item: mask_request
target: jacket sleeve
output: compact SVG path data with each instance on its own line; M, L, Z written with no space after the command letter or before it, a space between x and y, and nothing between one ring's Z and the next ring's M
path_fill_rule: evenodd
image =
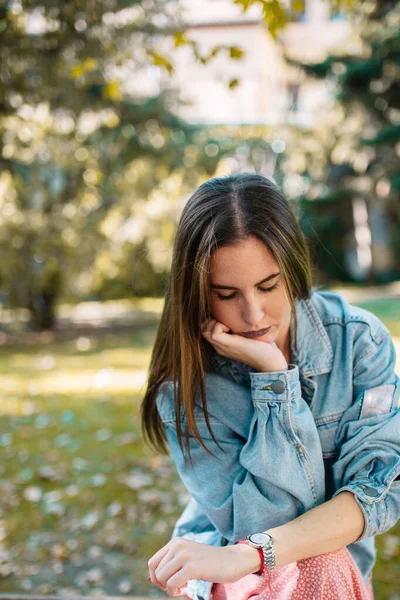
M163 422L171 454L182 482L219 533L232 543L255 531L260 531L286 523L324 501L325 495L324 469L320 441L312 415L306 402L302 399L297 365L290 365L287 371L268 373L250 373L251 390L217 374L207 374L206 391L211 427L222 450L214 443L207 427L202 407L195 402L195 419L202 439L214 456L208 454L195 438L189 437L193 466L185 462L177 439L172 382L167 385L164 396L160 393L157 401L158 411ZM183 432L185 429L185 416L182 412L180 416Z
M394 371L395 365L395 349L388 331L378 343L372 339L367 327L355 344L353 379L353 403L344 413L339 424L336 436L336 442L340 450L338 459L332 467L336 490L333 497L345 490L352 492L364 515L365 525L363 532L357 542L365 538L386 532L396 523L400 515L400 413L399 406L400 380Z

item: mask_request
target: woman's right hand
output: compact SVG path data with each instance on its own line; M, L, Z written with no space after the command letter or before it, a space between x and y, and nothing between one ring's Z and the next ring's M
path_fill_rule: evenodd
M262 372L285 371L288 367L285 357L275 343L271 343L255 339L250 339L240 335L231 333L228 327L214 319L210 319L203 324L202 331L202 335L215 349L221 355L245 363L257 371Z

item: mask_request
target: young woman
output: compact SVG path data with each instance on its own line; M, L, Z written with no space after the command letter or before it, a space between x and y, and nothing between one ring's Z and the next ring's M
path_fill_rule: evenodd
M372 313L347 304L339 294L312 290L308 249L293 212L276 185L259 174L243 173L212 179L202 184L187 201L177 228L170 279L152 357L147 390L141 408L143 432L159 451L168 453L167 442L180 477L192 497L175 526L171 540L148 560L149 580L172 596L182 595L193 600L310 600L314 599L372 600L371 574L375 559L374 536L390 530L400 516L399 379L394 372L395 352L388 330Z

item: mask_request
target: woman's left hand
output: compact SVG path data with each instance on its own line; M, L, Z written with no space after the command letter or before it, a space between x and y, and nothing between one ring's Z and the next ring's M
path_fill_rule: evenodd
M250 339L238 334L233 334L226 325L211 318L206 321L202 326L202 335L215 349L219 355L243 362L257 371L262 372L284 371L288 369L288 365L283 354L275 342L268 342L257 339Z
M218 583L232 583L251 573L257 571L259 560L257 550L247 545L232 545L221 547L217 547L199 543L179 537L174 537L148 560L149 574L149 581L153 584L159 586L170 596L178 596L182 594L180 588L185 586L190 579L198 579Z

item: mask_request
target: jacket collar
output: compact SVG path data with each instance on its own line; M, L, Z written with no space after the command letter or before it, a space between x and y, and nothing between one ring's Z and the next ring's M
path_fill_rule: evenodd
M290 328L292 363L297 364L302 375L308 377L315 375L328 373L332 370L333 360L333 351L331 343L316 309L312 301L312 296L311 299L301 300L296 300L295 303L297 319L297 353L294 347L294 336L295 326L293 314L291 320ZM220 355L214 349L213 358L217 369L228 363L238 363Z
M319 315L312 301L312 296L311 299L301 300L296 300L295 303L297 319L297 353L294 347L294 319L292 314L290 330L292 358L293 362L298 365L303 375L310 376L328 373L332 370L333 360L333 352L332 345Z

